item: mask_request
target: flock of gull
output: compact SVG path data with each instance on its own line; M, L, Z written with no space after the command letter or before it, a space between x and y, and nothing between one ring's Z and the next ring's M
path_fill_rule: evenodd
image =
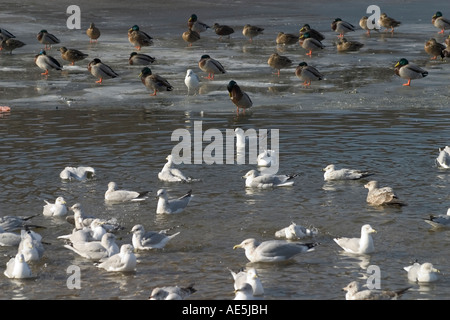
M109 272L134 272L138 264L135 251L161 249L180 232L169 234L168 230L148 231L140 224L133 226L131 242L117 246L115 233L124 229L115 218L105 219L87 215L80 202L68 207L64 197L58 196L53 203L46 200L42 214L47 217L65 217L73 231L59 237L67 249L82 257L92 261L95 266ZM0 246L17 247L17 254L7 262L4 275L9 278L21 279L35 277L28 264L41 258L45 253L45 243L30 223L31 217L0 216ZM250 237L235 245L233 249L243 249L249 262L276 262L289 260L298 255L316 250L320 243L315 241L301 242L300 239L313 239L318 233L317 229L294 223L274 233L277 239L260 242ZM270 167L272 161L277 161L277 155L266 151L258 157L258 167L244 174L246 188L268 189L294 186L296 175L266 174L260 167ZM255 268L247 267L236 273L230 269L236 292L235 300L262 299L264 295L262 283ZM170 91L174 89L165 78L152 72L148 66L155 61L153 57L133 51L129 58L129 65L143 65L140 75L143 84L155 95L160 91ZM377 232L368 224L361 226L360 237L339 237L332 240L346 252L357 255L367 255L376 251L372 234ZM287 45L299 42L309 56L323 49L323 35L306 24L300 31L300 35L278 34L277 44ZM47 53L51 46L60 43L58 38L45 30L41 30L36 39L46 47L35 56L35 64L44 71L42 75L48 76L49 71L63 68L57 59ZM391 187L379 187L377 180L370 180L363 186L368 189L367 203L376 206L405 206ZM156 214L178 214L186 209L194 195L191 190L179 197L169 197L165 189L159 189L156 194L158 198ZM386 291L365 289L355 280L342 290L346 290L346 299L395 299L408 290ZM147 200L150 191L142 192L120 189L115 182L109 182L104 195L105 202L118 203ZM404 267L410 282L430 283L438 280L438 271L430 262L416 263ZM331 27L339 36L337 51L358 51L363 45L344 37L357 29L351 24L338 18L332 22ZM332 164L323 168L325 181L368 179L373 173L353 169L339 168ZM411 80L426 77L429 72L401 57L395 67L395 74L409 81L403 85L411 85ZM181 288L177 286L154 288L149 299L185 299L197 291L193 286ZM199 180L186 176L175 166L171 154L158 176L160 181L192 183ZM250 108L253 104L248 94L243 91L235 81L231 80L227 87L231 100L238 110ZM95 177L95 169L91 167L67 167L59 173L62 180L82 181ZM200 34L211 27L199 21L195 14L188 19L188 30L181 36L189 45L201 39ZM88 63L88 70L101 84L104 79L118 77L117 73L97 57ZM135 25L128 30L128 40L138 51L153 44L152 37ZM207 55L202 55L198 63L199 68L209 75L207 79L214 80L214 75L227 72L221 63ZM314 67L302 61L294 73L308 86L314 81L323 80L323 75ZM431 39L426 43L424 49L433 59L450 57L450 36L444 46ZM0 29L0 49L11 52L26 45L5 29ZM61 58L73 64L88 57L79 50L60 47ZM269 57L268 64L280 74L280 70L291 66L293 61L276 53ZM450 226L450 215L432 216L424 221L436 228ZM443 168L450 168L450 147L441 148L436 163ZM401 23L383 13L379 21L379 25L393 32ZM193 70L189 69L186 73L185 83L189 90L197 90L200 80ZM437 12L432 18L433 25L440 29L441 33L450 28L450 21ZM244 25L243 34L251 41L265 30L261 26ZM221 37L233 35L234 29L214 23L213 29ZM86 32L91 42L98 41L101 34L99 29L92 23ZM369 33L374 30L367 26L367 17L363 17L359 25Z

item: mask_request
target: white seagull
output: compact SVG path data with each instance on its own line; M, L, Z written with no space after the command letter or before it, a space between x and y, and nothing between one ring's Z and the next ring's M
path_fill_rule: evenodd
M109 257L104 260L100 263L96 265L99 268L104 269L109 272L131 272L136 270L137 260L135 254L133 253L134 247L130 244L123 244L120 249L120 252Z
M230 271L234 280L234 289L237 290L245 283L246 283L250 284L253 290L253 295L256 296L263 296L264 294L264 289L262 285L261 281L255 268L246 268L248 269L243 269L236 273L231 270Z
M324 173L324 180L326 181L345 180L356 180L364 178L373 175L373 174L366 171L362 171L353 169L349 169L345 168L337 169L334 164L330 164L323 169Z
M74 167L70 167L68 166L60 172L60 178L64 180L73 180L84 181L84 180L93 178L95 175L95 169L91 167L84 166Z
M62 217L67 215L68 211L64 197L59 196L61 197L57 197L54 203L51 203L45 200L46 205L44 205L43 210L43 215L46 216Z
M143 250L156 249L164 248L167 243L181 232L170 235L165 234L166 231L164 230L158 232L154 231L146 231L142 225L135 225L131 231L133 233L132 240L133 245L135 249L139 250Z
M361 229L361 234L360 238L350 238L346 237L334 238L333 240L345 251L349 253L360 254L368 254L374 252L374 246L372 237L370 233L376 233L376 230L372 228L369 224L364 224Z
M9 278L14 279L20 279L29 278L33 277L31 270L24 258L23 254L19 253L17 253L15 257L10 259L7 263L6 266L6 270L4 271L4 275Z
M173 156L169 154L166 158L167 162L166 163L162 169L158 174L158 176L159 180L169 182L191 182L193 179L190 178L185 175L178 169L174 167L173 160Z
M167 193L165 189L159 189L157 193L158 200L156 212L158 214L174 214L182 212L186 208L190 202L193 196L192 194L192 190L189 190L186 194L181 197L173 199L168 199Z
M200 81L199 77L192 69L188 69L184 80L186 87L187 85L188 90L188 94L190 94L191 90L192 90L196 93L200 85Z
M269 188L286 186L290 186L294 185L294 179L298 174L290 175L283 175L265 174L261 174L256 170L249 170L243 177L245 180L246 178L245 185L248 188Z
M438 274L440 271L434 267L432 263L426 262L422 264L415 262L414 264L403 268L408 274L408 280L414 282L425 283L429 283L434 282L438 280Z
M114 182L109 182L107 191L105 193L105 200L111 202L118 202L137 201L141 201L147 199L147 195L149 191L140 192L125 190L117 190L117 184Z

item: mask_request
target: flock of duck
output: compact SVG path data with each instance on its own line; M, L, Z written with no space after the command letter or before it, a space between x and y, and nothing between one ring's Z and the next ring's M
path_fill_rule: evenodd
M74 227L72 232L59 238L65 241L64 247L87 259L95 261L95 266L110 272L127 272L134 271L138 262L133 251L162 248L179 233L168 234L168 230L156 231L146 231L142 225L136 225L130 230L133 234L131 243L124 244L119 248L115 242L115 232L122 229L115 219L106 220L86 215L79 202L68 208L63 197L58 197L54 203L46 202L43 208L43 215L64 217ZM41 258L44 252L41 236L33 230L28 218L6 216L0 218L0 246L17 246L17 255L7 263L4 275L10 278L25 278L34 277L27 263ZM245 255L250 262L274 262L288 260L299 254L313 251L320 243L291 241L317 235L317 230L293 224L276 232L275 236L281 239L259 242L254 238L246 239L233 247L244 249ZM129 58L129 65L143 65L140 75L143 84L155 95L160 91L170 91L174 88L164 77L154 74L148 66L155 61L154 57L133 51ZM325 36L305 23L298 35L279 33L276 39L276 44L285 45L300 43L309 56L324 48L321 42ZM253 299L263 295L264 291L255 269L247 268L236 273L230 270L235 282L236 299ZM354 254L370 254L375 250L371 234L376 232L369 224L361 226L361 237L342 237L333 239L344 251ZM244 176L246 188L272 188L293 186L296 176L262 174L257 170L251 170ZM35 56L35 64L45 72L41 74L47 76L51 70L60 70L64 67L52 56L47 53L51 46L60 43L59 38L42 29L37 36L37 40L46 47ZM158 199L156 214L174 214L182 212L189 204L193 196L192 189L179 198L169 198L164 188L157 191ZM390 187L378 187L377 181L373 180L364 185L368 189L367 202L375 206L394 205L405 205ZM355 281L345 287L347 299L387 299L398 298L406 289L394 292L365 290ZM364 44L346 39L345 35L357 29L351 24L338 18L332 22L331 27L339 36L337 51L358 51ZM105 193L105 201L112 202L144 201L148 196L148 191L140 192L118 189L116 182L110 182ZM405 267L409 279L414 282L432 282L437 280L437 271L430 262L418 263ZM366 179L371 173L352 169L338 168L331 164L324 168L324 181ZM409 81L403 85L409 86L412 79L419 79L428 75L427 71L403 58L395 66L395 74ZM190 286L185 288L175 287L154 288L150 299L184 299L197 290ZM251 97L239 87L235 80L231 80L227 87L230 97L238 112L252 107ZM196 180L186 176L174 166L171 155L158 176L160 180L168 182L192 182ZM188 20L188 29L181 37L190 45L200 39L200 34L211 27L200 21L194 13ZM97 57L88 63L88 71L101 82L107 78L115 78L119 74ZM314 81L323 80L323 75L314 67L302 61L295 70L295 74L307 87ZM66 167L60 174L60 179L80 181L92 178L95 174L95 169L90 167ZM128 40L137 50L153 44L152 37L135 25L128 30ZM450 36L445 40L446 46L431 38L424 46L425 51L435 59L450 56ZM227 72L221 63L207 55L202 55L198 67L208 75L207 79L214 80L214 74ZM11 52L26 45L5 29L0 29L0 49ZM275 52L268 58L268 65L280 74L280 70L292 66L292 60ZM60 47L61 58L73 64L89 57L79 50ZM261 27L246 24L241 33L251 41L265 30ZM393 32L401 23L383 13L379 21L379 25ZM444 33L446 29L450 29L450 21L437 12L432 18L432 23ZM199 78L190 68L186 74L185 83L189 90L198 88ZM440 149L441 153L436 161L443 168L450 167L450 147ZM429 217L426 221L435 227L450 225L450 216ZM97 42L101 35L100 30L92 23L86 32L90 42ZM213 28L220 37L229 36L235 32L232 27L214 24ZM360 27L369 33L373 30L367 26L367 16L360 20ZM270 160L265 159L265 165L270 165ZM21 228L20 235L13 232Z

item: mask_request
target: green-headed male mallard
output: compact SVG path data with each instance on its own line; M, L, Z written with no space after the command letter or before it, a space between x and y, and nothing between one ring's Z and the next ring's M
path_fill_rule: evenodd
M118 76L118 75L112 68L105 64L99 59L95 57L88 65L88 71L94 76L99 79L95 82L101 84L104 78L114 78Z
M442 44L437 42L435 38L432 38L425 42L424 48L426 53L432 56L432 60L436 60L438 55L439 56L443 59L445 56L444 51L446 48L446 46Z
M325 36L320 32L316 30L311 28L309 24L304 24L300 30L299 32L300 34L301 35L307 32L309 33L310 37L315 39L319 41L323 41L325 38Z
M40 68L46 72L40 74L44 75L48 75L50 69L61 70L62 70L62 66L54 57L47 55L45 50L41 50L39 54L35 56L34 60L36 65Z
M403 86L410 86L411 80L414 79L420 79L425 77L428 75L428 71L427 71L412 63L409 63L408 59L403 58L398 61L394 67L394 73L404 79L408 79L407 83L403 84Z
M21 41L14 38L7 38L9 39L2 40L0 43L0 50L2 50L9 51L11 55L13 50L25 46L25 45L26 44Z
M54 44L60 43L60 40L54 35L47 32L47 30L43 29L38 33L36 37L37 39L40 43L45 45L45 49L51 49L51 46Z
M132 52L129 57L129 64L132 65L148 65L156 61L156 59L148 55L140 53L134 52Z
M434 26L439 29L441 29L440 34L443 34L446 29L450 29L450 20L443 17L442 12L438 11L432 16L432 20L431 21Z
M229 96L234 105L237 107L237 112L239 115L239 109L242 108L245 115L245 110L251 107L252 107L253 103L248 94L241 90L241 89L237 83L233 80L232 80L228 83L227 87L228 93L229 91Z
M300 79L304 81L303 85L307 86L311 86L311 81L316 81L323 80L323 76L315 67L311 66L310 66L305 62L300 62L295 71L295 75Z
M286 68L290 67L292 64L292 60L286 56L282 56L277 53L272 53L274 54L271 54L267 62L270 67L277 70L277 74L279 77L280 73L280 70Z
M218 61L212 58L208 55L202 55L198 63L199 68L203 71L207 73L208 73L208 77L204 77L207 79L214 80L214 77L216 73L220 73L222 74L226 73L226 72L222 64Z
M279 32L276 38L276 43L280 45L287 45L296 44L299 40L299 36L297 35L291 34L289 33Z
M309 32L305 32L304 34L300 35L299 40L299 42L302 47L303 48L308 51L305 55L312 56L312 52L315 51L321 50L325 47L324 46L319 40L315 39L310 36Z
M139 26L137 25L133 25L128 31L128 39L131 44L138 50L141 50L141 47L146 46L151 46L153 43L153 38L146 33L140 30Z
M386 13L382 13L380 16L378 21L380 26L386 28L386 32L389 29L391 29L392 34L393 33L395 28L399 26L400 26L401 22L394 19L388 16L387 15Z
M164 78L158 75L152 73L151 69L148 67L144 67L139 75L140 78L142 82L145 86L146 87L154 91L151 95L152 96L156 96L158 91L172 91L173 89L172 85Z
M253 39L253 38L263 33L264 30L265 29L260 27L251 25L250 24L246 24L243 28L243 30L242 32L244 36L248 38L251 43Z
M98 42L98 38L100 37L101 33L99 29L99 28L96 27L94 23L91 23L89 28L86 31L87 36L90 38L90 43L94 42Z
M355 31L356 28L350 23L346 21L344 21L340 18L336 18L331 24L331 29L336 32L339 33L339 37L343 38L346 33Z
M223 36L228 36L229 39L231 37L229 36L235 32L233 28L227 25L221 25L217 23L213 23L213 28L216 34L220 36L220 40Z
M348 40L344 37L340 39L339 40L336 45L337 47L337 51L340 52L357 51L364 46L364 44L354 40Z
M196 14L192 14L188 20L188 28L199 33L203 32L210 28L208 25L198 20L198 18Z
M188 43L188 46L192 46L192 42L193 43L199 40L200 40L200 34L190 28L187 31L183 32L182 37L182 39Z
M67 48L63 46L64 47L60 47L59 50L61 52L61 56L63 60L69 61L73 66L76 61L80 61L88 57L88 54L86 54L76 49L67 49Z

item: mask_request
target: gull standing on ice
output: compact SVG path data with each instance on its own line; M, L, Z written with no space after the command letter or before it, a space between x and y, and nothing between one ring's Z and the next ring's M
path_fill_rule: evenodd
M282 240L271 240L260 242L253 238L249 238L234 246L233 249L241 248L245 250L245 255L250 262L276 262L288 260L301 253L313 251L315 246L319 245L319 243L305 243L293 242Z
M374 174L364 171L356 170L352 169L348 169L344 168L340 169L336 169L335 165L331 164L330 164L323 169L324 173L324 180L326 181L341 180L356 180L364 178Z
M135 249L139 250L143 250L156 249L164 248L167 243L181 232L170 235L166 235L164 230L158 232L154 231L146 231L142 225L135 225L131 231L133 234L132 239L132 243Z
M55 216L59 217L66 216L68 212L65 199L61 196L56 198L55 203L51 203L45 200L46 205L44 205L43 210L43 215L46 216Z
M159 189L157 193L158 200L156 212L158 214L174 214L182 212L188 205L191 200L193 196L192 194L192 190L189 190L186 194L179 198L173 199L168 199L167 191L164 189Z
M414 264L403 268L408 274L408 278L411 282L428 283L434 282L438 280L438 274L440 271L434 267L432 263L426 262L422 264L415 262Z
M130 244L123 244L120 249L120 252L111 256L97 265L97 267L105 270L111 272L128 272L135 271L137 263L136 255L133 253L134 247Z
M361 238L354 238L342 237L333 239L338 245L348 253L359 254L368 254L374 252L374 247L373 240L371 234L377 232L368 224L364 224L361 229Z
M390 187L386 187L378 188L378 181L370 181L363 186L368 189L368 194L366 200L368 204L375 205L397 205L402 206L406 204L400 201L398 197L394 192L394 190Z
M188 94L190 94L191 90L195 92L196 93L200 85L200 81L199 77L192 69L188 69L186 73L186 75L184 81L188 89Z
M91 167L84 166L76 167L72 167L67 166L65 169L60 172L60 178L64 180L75 180L82 181L84 180L93 178L95 175L95 169Z
M116 202L139 201L141 201L147 199L147 195L149 191L140 192L124 190L117 190L117 184L114 182L109 182L108 187L108 189L105 193L105 201Z
M245 186L248 188L269 188L286 186L290 186L294 185L294 179L298 174L290 175L285 175L261 174L256 170L250 170L242 177L247 180L245 182Z

